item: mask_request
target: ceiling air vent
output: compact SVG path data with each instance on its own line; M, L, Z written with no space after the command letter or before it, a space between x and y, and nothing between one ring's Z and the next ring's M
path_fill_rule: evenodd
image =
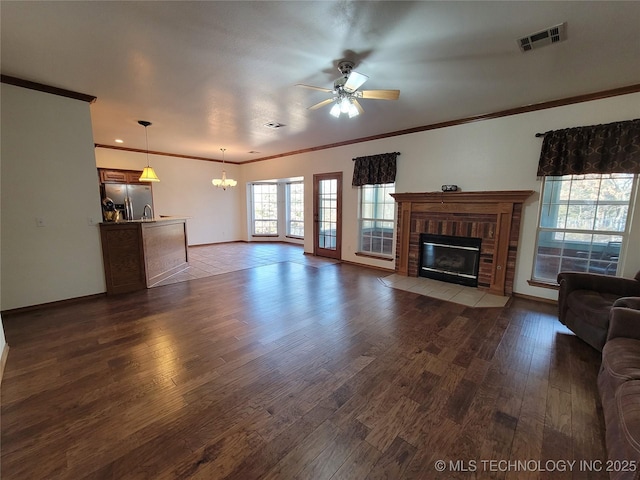
M520 49L523 53L531 50L540 48L548 45L566 40L567 37L566 30L567 25L565 21L564 23L554 26L542 31L537 32L519 39L517 41Z
M280 128L285 126L285 125L278 122L270 122L263 125L267 127L267 128L276 129Z

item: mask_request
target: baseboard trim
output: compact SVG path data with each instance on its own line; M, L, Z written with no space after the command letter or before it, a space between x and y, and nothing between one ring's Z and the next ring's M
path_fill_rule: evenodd
M214 246L227 244L238 243L243 243L247 244L254 243L279 243L292 245L303 246L303 243L294 242L292 241L284 240L278 239L280 240L235 240L229 241L208 243L198 244L191 244L187 247L197 247Z
M66 305L81 302L86 300L95 299L101 297L106 296L106 292L101 293L71 298L67 299L28 306L5 310L1 311L0 314L3 318L10 315L24 312L28 312L43 309L49 308L62 305Z
M5 341L3 348L2 353L0 357L0 384L2 381L9 350L9 345Z
M555 305L557 305L557 300L534 296L520 293L515 293L515 291L512 295L512 296L528 300L545 303Z
M218 242L214 242L199 244L191 244L187 246L189 247L197 247L214 246L227 244L238 243L250 243L245 240L231 240L229 241Z

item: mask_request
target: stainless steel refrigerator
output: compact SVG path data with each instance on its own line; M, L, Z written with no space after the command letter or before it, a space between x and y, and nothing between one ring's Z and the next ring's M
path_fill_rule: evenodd
M116 184L108 183L104 185L106 197L111 198L117 209L121 211L121 218L129 220L138 220L142 218L144 206L148 204L153 208L152 190L150 185L124 184ZM125 204L127 203L127 198L131 205L133 212L132 218L128 218L126 214Z

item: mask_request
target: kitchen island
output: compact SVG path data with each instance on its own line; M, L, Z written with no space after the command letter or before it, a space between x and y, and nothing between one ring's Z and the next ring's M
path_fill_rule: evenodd
M116 294L140 290L151 287L172 275L188 268L188 259L186 218L162 217L158 219L109 222L101 222L100 228L107 294Z

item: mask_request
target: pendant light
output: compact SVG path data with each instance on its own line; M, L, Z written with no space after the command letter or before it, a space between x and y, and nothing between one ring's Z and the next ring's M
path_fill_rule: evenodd
M140 120L139 119L138 123L145 127L146 149L147 165L144 169L141 176L140 175L139 181L148 182L159 182L160 180L153 169L149 163L149 153L148 144L147 127L151 125L151 122Z
M234 187L237 185L237 181L226 177L226 173L224 169L224 161L226 148L221 148L222 153L223 157L223 165L222 178L215 178L212 180L212 184L217 187L221 188L225 191L227 187Z

